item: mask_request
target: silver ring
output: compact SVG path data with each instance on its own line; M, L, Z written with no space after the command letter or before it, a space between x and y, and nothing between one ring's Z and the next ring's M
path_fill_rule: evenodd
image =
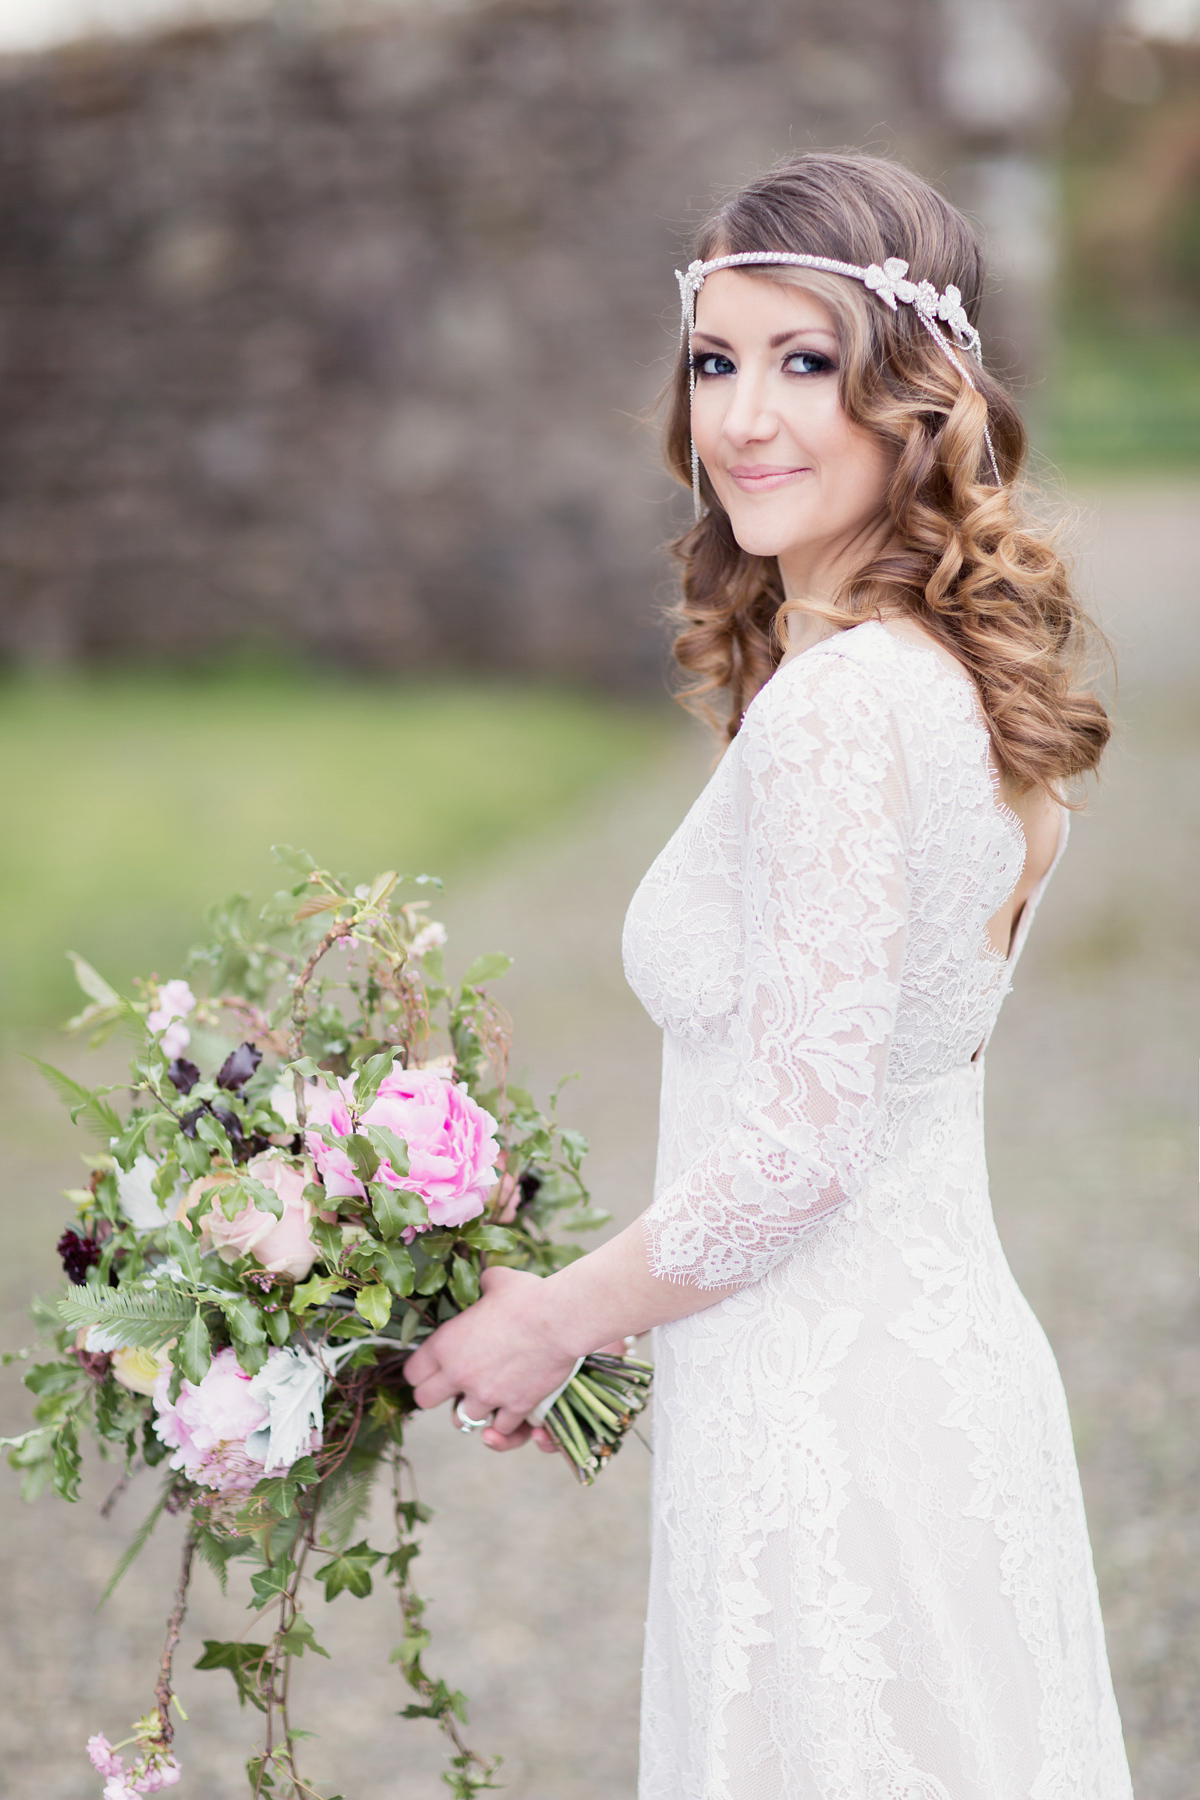
M466 1396L458 1396L455 1407L455 1417L458 1422L458 1428L461 1432L470 1433L488 1428L491 1424L495 1416L494 1409L484 1420L475 1420L463 1411L463 1402Z

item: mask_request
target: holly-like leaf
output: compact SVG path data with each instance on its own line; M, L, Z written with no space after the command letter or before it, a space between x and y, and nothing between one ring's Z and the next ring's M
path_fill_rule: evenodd
M579 1132L565 1127L559 1132L565 1156L569 1165L577 1173L588 1150L588 1140Z
M370 1189L371 1209L385 1241L398 1237L406 1227L423 1228L429 1223L426 1204L416 1194L395 1190L382 1183L375 1183Z
M382 1282L377 1282L366 1287L359 1291L355 1298L355 1308L375 1330L379 1331L390 1320L392 1297L390 1289Z
M328 1302L332 1294L346 1284L340 1276L314 1276L295 1288L290 1306L294 1312L303 1312Z
M454 1255L451 1262L450 1277L450 1288L455 1300L461 1308L465 1309L473 1304L480 1296L480 1287L478 1275L470 1263L460 1255Z
M409 1162L407 1146L403 1140L388 1128L375 1125L365 1124L362 1129L379 1155L381 1161L387 1160L397 1176L405 1176L409 1171Z
M247 1701L264 1713L267 1709L265 1697L260 1693L258 1682L266 1668L267 1646L258 1644L204 1640L204 1653L194 1666L197 1670L228 1669L236 1684L240 1704L244 1706Z
M331 1601L339 1593L345 1590L360 1598L370 1595L373 1586L370 1570L383 1558L383 1553L372 1550L365 1540L348 1549L314 1572L315 1578L325 1584L327 1601Z
M68 1419L60 1428L54 1439L53 1450L53 1485L61 1497L69 1502L78 1499L81 1464L77 1430L73 1419Z
M355 1110L360 1113L370 1106L377 1094L380 1083L390 1072L394 1065L394 1050L388 1049L369 1056L358 1064L354 1098Z
M463 986L477 987L482 984L500 978L512 965L512 958L503 953L487 953L478 957L470 964L463 977Z
M389 1243L378 1247L375 1254L375 1267L381 1279L397 1297L405 1298L412 1293L415 1280L415 1270L412 1258L402 1245Z
M188 1380L198 1385L208 1371L212 1356L210 1336L199 1307L196 1307L190 1320L182 1335L174 1361Z
M463 1235L472 1246L482 1250L497 1253L509 1253L519 1248L521 1241L517 1234L505 1227L488 1223L474 1223L463 1231Z

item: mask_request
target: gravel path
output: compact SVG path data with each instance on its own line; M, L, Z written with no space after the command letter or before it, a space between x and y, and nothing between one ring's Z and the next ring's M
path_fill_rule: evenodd
M1193 1142L1200 1021L1200 968L1193 897L1200 889L1200 621L1195 576L1200 491L1120 488L1087 496L1079 535L1085 576L1122 653L1121 740L1046 901L989 1056L989 1133L997 1214L1012 1263L1059 1356L1072 1408L1112 1654L1139 1800L1193 1800L1200 1791L1200 1557ZM471 1738L501 1752L511 1800L632 1800L649 1454L634 1441L592 1492L576 1491L563 1468L530 1454L500 1459L450 1432L441 1416L415 1423L410 1446L435 1516L419 1568L437 1639L432 1664L471 1694ZM447 907L453 949L509 948L518 958L506 996L519 1024L516 1061L542 1091L565 1070L581 1072L564 1110L592 1137L596 1194L622 1222L644 1205L653 1164L657 1037L625 989L618 962L619 923L630 890L704 778L705 752L683 731L674 749L632 786L594 802L567 832L527 849ZM20 1505L11 1476L0 1479L0 1570L8 1623L0 1645L0 1791L45 1800L82 1800L99 1792L80 1751L90 1730L116 1737L146 1705L180 1530L168 1521L104 1613L93 1610L115 1558L150 1500L136 1488L106 1522L95 1515L105 1485L92 1473L82 1506ZM303 1669L313 1772L353 1800L433 1800L442 1757L433 1729L393 1718L406 1699L386 1657L398 1634L385 1592L364 1603L342 1596L317 1621L337 1660ZM30 1290L52 1285L59 1188L75 1182L75 1147L28 1067L8 1057L0 1084L0 1129L5 1149L3 1343L27 1339L18 1311ZM257 1717L239 1714L226 1678L190 1674L202 1636L237 1634L247 1615L202 1572L180 1659L187 1794L207 1800L238 1796ZM26 1405L11 1368L0 1391L0 1431L21 1429Z

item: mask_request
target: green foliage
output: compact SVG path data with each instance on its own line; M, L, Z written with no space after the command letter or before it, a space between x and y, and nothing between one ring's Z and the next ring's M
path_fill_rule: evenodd
M262 1712L267 1712L268 1701L262 1689L262 1677L267 1666L269 1647L261 1644L208 1640L204 1640L204 1653L194 1666L197 1670L227 1669L233 1677L241 1707L248 1702Z
M325 1585L326 1600L330 1601L344 1590L360 1598L366 1597L372 1590L371 1570L383 1557L383 1553L375 1551L364 1540L351 1548L345 1550L314 1572L314 1578Z

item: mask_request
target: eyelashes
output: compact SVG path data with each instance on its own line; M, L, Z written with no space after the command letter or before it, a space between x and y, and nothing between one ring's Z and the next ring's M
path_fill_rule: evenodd
M828 355L814 351L801 350L789 352L782 365L785 373L802 376L815 376L836 371L837 365ZM692 355L690 366L698 380L722 378L736 375L737 369L732 359L724 353L695 351Z

